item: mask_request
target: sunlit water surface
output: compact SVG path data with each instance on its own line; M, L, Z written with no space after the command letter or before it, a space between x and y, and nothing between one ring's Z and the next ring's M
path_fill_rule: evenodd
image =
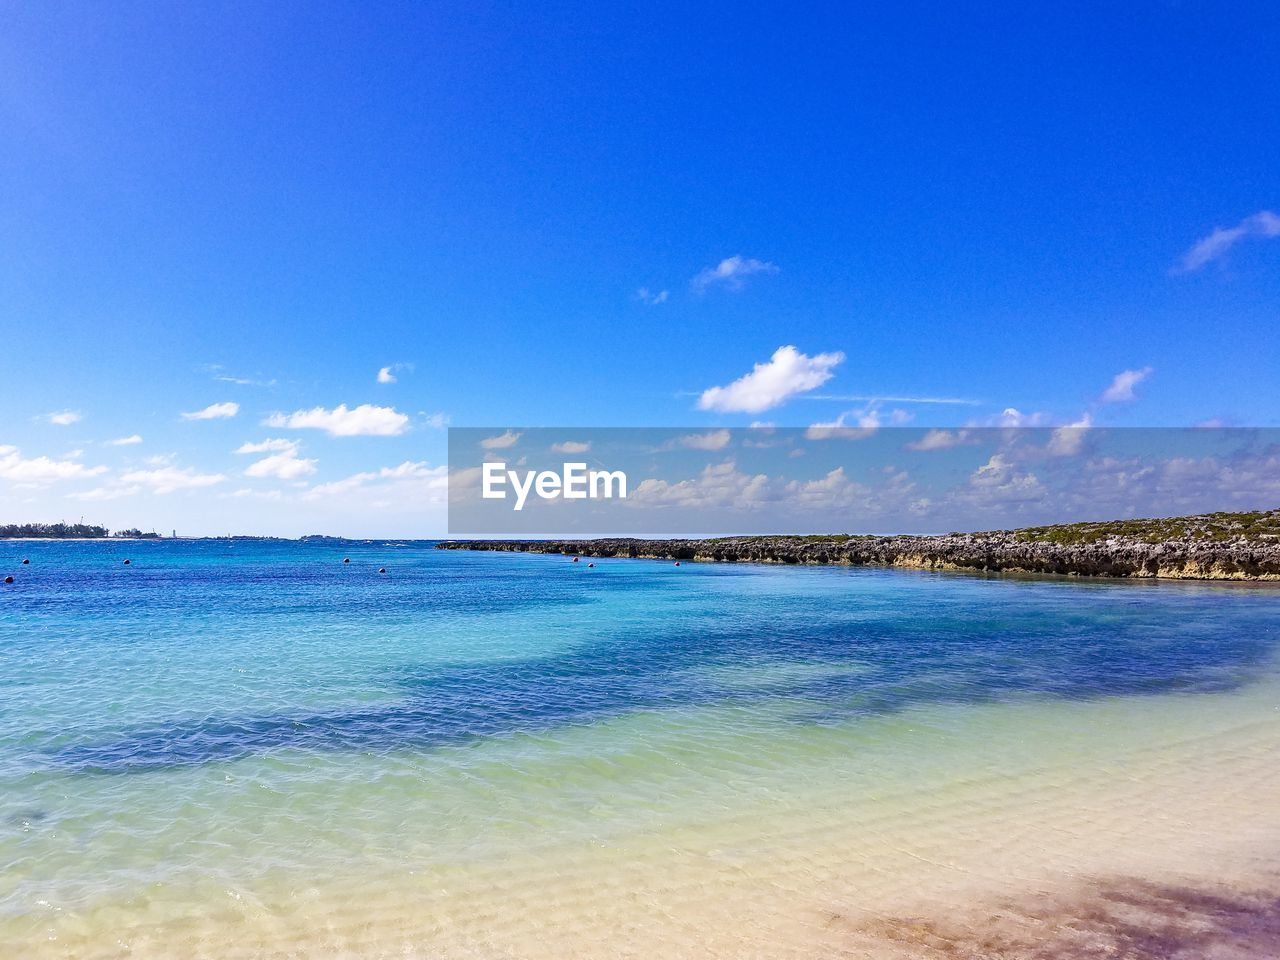
M1027 928L1026 897L1068 902L1087 884L1215 884L1232 892L1267 888L1280 846L1280 589L1232 586L987 578L859 569L696 565L443 552L424 544L200 543L0 543L0 572L17 578L0 592L0 956L774 957L924 955L986 933L996 903Z

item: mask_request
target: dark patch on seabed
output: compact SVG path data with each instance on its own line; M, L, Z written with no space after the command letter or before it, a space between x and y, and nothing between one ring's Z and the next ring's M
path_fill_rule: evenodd
M752 704L778 697L805 704L792 719L802 723L840 723L855 717L885 715L927 703L977 704L1022 697L1077 699L1169 693L1217 693L1237 689L1255 675L1274 647L1274 637L1196 636L1179 639L1152 638L1111 628L1104 640L1083 638L1046 617L1000 631L983 632L983 623L938 632L938 626L907 621L854 626L759 623L724 629L645 635L607 634L572 657L535 657L507 663L406 670L391 680L402 697L395 703L344 711L210 718L137 728L109 742L71 744L50 754L53 766L85 772L121 772L205 763L286 748L383 750L409 746L427 749L470 740L611 719L635 711L718 704ZM860 670L804 680L782 680L746 691L701 672L710 667L843 664L852 659Z
M832 913L827 923L843 931L855 953L860 948L882 955L886 951L921 960L1123 960L1263 960L1280 958L1280 883L1269 884L1270 889L1243 892L1223 887L1179 885L1122 878L1095 883L1073 895L1002 903L981 914L943 919L923 917L896 917L862 921Z

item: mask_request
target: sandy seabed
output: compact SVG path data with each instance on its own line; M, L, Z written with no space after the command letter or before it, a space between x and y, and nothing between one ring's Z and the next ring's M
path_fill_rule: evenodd
M209 876L191 884L147 884L70 910L58 907L0 921L0 955L8 957L375 958L915 958L1280 958L1280 718L1273 689L1255 686L1199 724L1195 696L1145 704L1144 723L1132 724L1131 706L1070 703L968 709L963 730L942 711L906 721L921 745L946 728L950 746L927 761L905 739L889 774L879 775L871 757L865 777L798 778L743 803L601 840L585 821L578 840L560 833L554 843L495 848L478 837L475 856L432 857L430 824L406 823L403 857L359 856L303 874L295 867ZM1025 762L1018 769L991 760L1009 752L1020 735ZM1000 733L984 744L976 732L990 729L998 716ZM734 780L721 769L716 776L731 797Z

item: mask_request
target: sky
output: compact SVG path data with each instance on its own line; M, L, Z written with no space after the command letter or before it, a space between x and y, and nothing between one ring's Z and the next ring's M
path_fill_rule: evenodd
M1280 426L1280 123L1280 9L1273 4L1143 3L1115 5L786 5L515 3L0 5L0 522L76 520L170 532L433 536L446 529L438 492L452 427L777 427L1178 426Z

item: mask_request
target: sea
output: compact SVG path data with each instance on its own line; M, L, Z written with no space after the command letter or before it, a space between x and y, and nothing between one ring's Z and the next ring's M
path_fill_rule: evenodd
M686 563L460 551L412 541L1 541L0 660L0 958L374 958L1262 957L1280 955L1280 592L1276 585L1039 578L861 568Z

